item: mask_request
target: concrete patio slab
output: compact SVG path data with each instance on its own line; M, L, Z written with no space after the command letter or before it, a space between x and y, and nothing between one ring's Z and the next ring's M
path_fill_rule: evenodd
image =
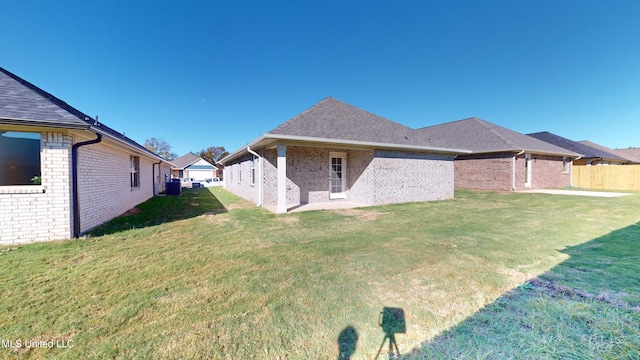
M609 192L593 191L571 190L549 189L538 189L534 190L530 190L518 191L524 193L539 193L557 195L587 196L596 197L619 197L623 196L632 195L629 193Z

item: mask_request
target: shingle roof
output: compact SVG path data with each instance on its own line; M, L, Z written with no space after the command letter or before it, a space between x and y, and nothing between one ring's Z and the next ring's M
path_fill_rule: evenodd
M162 158L123 134L101 123L49 93L1 67L0 68L0 123L16 125L39 126L79 129L86 129L96 132L101 132L118 141L133 147L154 157Z
M579 143L592 148L597 149L603 152L611 154L613 154L617 157L613 159L615 160L624 161L630 161L635 162L635 160L630 158L619 152L617 150L611 149L602 145L591 142L592 141L582 140L584 141L579 141ZM610 160L610 158L604 157L603 158L605 159Z
M360 141L367 142L404 145L425 146L432 146L429 142L422 141L414 129L392 121L330 97L327 97L303 112L272 130L267 134L299 136L318 138Z
M452 147L472 150L473 153L484 153L506 151L519 151L523 150L536 153L578 156L579 154L509 129L500 126L478 118L473 117L466 119L423 128L417 130L426 140L437 139L444 142Z
M615 152L623 157L628 159L636 163L640 163L640 148L639 148L629 147L631 148L621 149L614 149Z
M192 153L188 153L184 155L173 160L172 162L175 166L176 169L183 169L186 167L199 160L200 158Z
M617 155L580 142L574 141L549 132L539 132L527 135L549 143L575 152L581 154L583 158L601 158L609 160L621 161L625 161L627 160Z
M0 67L0 109L0 118L8 120L19 120L23 122L35 122L48 123L73 127L87 128L89 125L85 120L86 115L73 108L61 100L56 98L50 94Z

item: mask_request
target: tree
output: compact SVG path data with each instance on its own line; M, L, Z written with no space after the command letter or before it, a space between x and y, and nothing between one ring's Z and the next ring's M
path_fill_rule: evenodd
M156 154L170 161L177 158L177 154L171 152L171 147L166 141L153 137L150 139L145 140L144 147Z
M195 155L201 157L212 164L214 164L219 160L229 154L225 149L225 148L221 146L215 147L210 147L203 149L198 153L194 153Z

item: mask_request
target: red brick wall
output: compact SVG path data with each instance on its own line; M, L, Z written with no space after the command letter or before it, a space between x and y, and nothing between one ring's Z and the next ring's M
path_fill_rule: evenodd
M530 154L531 159L531 168L532 172L531 187L524 187L526 177L525 160L523 155L518 156L516 164L516 190L551 188L563 188L571 185L571 172L563 173L563 157L533 154Z
M496 153L494 154L482 154L458 156L454 162L455 189L500 190L508 191L512 190L512 185L513 153Z
M458 156L455 161L455 189L463 189L494 190L511 191L513 184L513 157L516 153L495 153L493 154L481 154ZM521 190L547 188L561 188L569 186L571 181L570 172L563 173L563 158L544 155L530 154L532 174L532 182L530 187L525 187L526 175L525 154L517 156L515 170L515 190Z

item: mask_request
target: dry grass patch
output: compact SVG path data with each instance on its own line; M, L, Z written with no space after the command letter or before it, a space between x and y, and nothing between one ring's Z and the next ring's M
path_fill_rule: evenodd
M358 221L373 221L377 220L380 216L386 213L374 210L367 210L359 208L355 208L353 209L340 209L330 210L333 212L340 215L354 218Z

